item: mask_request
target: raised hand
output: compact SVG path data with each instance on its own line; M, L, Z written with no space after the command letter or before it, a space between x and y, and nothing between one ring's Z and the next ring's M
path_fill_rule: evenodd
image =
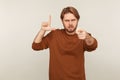
M51 16L50 14L49 19L47 22L42 22L42 30L48 31L55 30L55 28L52 28L51 25Z

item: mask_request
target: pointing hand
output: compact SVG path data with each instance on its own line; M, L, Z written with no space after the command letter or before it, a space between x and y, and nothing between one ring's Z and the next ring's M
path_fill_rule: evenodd
M76 32L78 36L79 39L85 39L87 35L87 32L85 30L81 29L77 29Z

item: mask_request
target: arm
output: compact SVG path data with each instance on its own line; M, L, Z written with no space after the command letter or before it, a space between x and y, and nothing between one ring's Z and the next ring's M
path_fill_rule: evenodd
M95 40L89 33L86 33L85 43L89 46L93 45Z
M35 43L40 43L41 42L43 37L44 37L46 31L50 31L56 29L54 28L49 27L51 26L51 16L49 16L49 20L47 22L43 22L41 26L42 26L40 30L36 36L34 40Z
M92 51L96 49L97 47L97 41L93 36L92 38L91 34L87 33L85 30L79 29L75 32L78 34L78 38L83 40L84 42L84 49L88 51Z
M44 36L44 35L46 31L41 29L40 30L36 36L32 44L32 49L35 50L41 50L49 48L48 47L47 43L46 45L46 40Z
M42 45L42 40L44 36L46 31L50 31L54 29L55 28L51 28L50 25L51 21L51 17L50 15L49 20L48 22L43 22L41 26L42 26L40 30L34 39L32 46L32 49L36 50L40 50L41 49L40 45ZM45 47L44 46L44 48L45 48Z
M44 35L46 31L42 29L40 29L40 30L36 36L33 42L38 43L40 43L41 42Z
M97 45L97 40L88 33L87 32L86 37L84 40L85 45L84 43L84 49L87 51L92 51L96 49L98 44Z

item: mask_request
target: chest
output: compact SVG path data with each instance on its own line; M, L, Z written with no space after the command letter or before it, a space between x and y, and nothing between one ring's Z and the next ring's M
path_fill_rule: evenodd
M57 35L59 36L53 37L55 38L51 40L51 49L54 49L54 51L57 51L55 52L63 55L70 55L74 56L72 55L77 56L83 53L84 52L83 47L83 41L77 38L77 35L76 37L74 36L75 37L71 36L67 36L67 37L63 35L59 35L61 36Z

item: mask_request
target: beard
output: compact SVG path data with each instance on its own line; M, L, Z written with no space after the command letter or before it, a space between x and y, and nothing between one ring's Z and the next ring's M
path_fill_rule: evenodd
M69 33L72 33L76 31L77 25L74 27L73 25L69 25L68 28L65 28L65 25L64 27L65 31Z

